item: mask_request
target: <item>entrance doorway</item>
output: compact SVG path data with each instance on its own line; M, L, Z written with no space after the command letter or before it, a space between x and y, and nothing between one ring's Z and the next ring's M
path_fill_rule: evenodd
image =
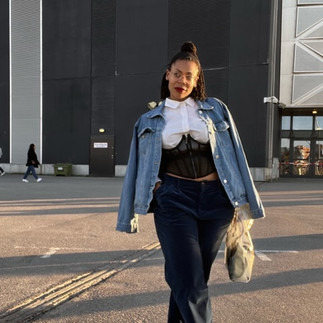
M295 113L287 116L282 116L281 137L280 175L282 177L323 177L323 116L318 115L317 110L313 110L315 113L311 115L295 115Z
M90 163L90 175L93 176L106 177L110 177L114 176L114 136L108 135L100 135L94 136L94 134L91 138Z

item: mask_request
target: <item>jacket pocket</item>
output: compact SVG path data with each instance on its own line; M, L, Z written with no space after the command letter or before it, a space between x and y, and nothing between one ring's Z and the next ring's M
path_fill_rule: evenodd
M218 122L214 124L214 130L220 132L222 132L228 130L230 128L229 124L225 121L224 120L219 122Z
M138 132L138 136L137 136L140 140L140 138L144 138L148 135L152 133L154 133L154 129L150 127L146 127L142 129Z
M152 146L153 138L153 136L155 132L155 130L150 127L145 127L138 132L138 145L139 153L142 157L144 155L146 156L150 154Z
M215 124L214 124L216 140L217 145L220 150L219 154L220 153L226 155L221 157L227 158L231 156L235 156L235 154L232 140L230 130L230 126L228 122L224 120L222 120Z

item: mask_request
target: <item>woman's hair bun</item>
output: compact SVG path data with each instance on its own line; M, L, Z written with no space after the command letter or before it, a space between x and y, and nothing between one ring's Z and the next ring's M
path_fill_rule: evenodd
M186 52L191 53L197 56L197 48L193 42L189 41L185 42L181 47L181 52Z

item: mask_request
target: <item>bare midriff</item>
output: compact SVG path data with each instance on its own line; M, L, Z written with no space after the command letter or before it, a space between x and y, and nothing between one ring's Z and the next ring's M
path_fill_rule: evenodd
M219 178L217 172L213 172L205 176L198 178L195 179L183 177L170 173L165 173L169 176L170 176L182 179L198 182L209 181L213 181L218 179ZM161 181L160 181L156 183L153 191L154 193L157 191L161 184Z
M187 178L183 177L170 173L166 173L167 175L172 176L174 177L183 179L188 180L199 182L206 181L210 181L217 180L219 177L217 172L213 172L205 176L198 178Z

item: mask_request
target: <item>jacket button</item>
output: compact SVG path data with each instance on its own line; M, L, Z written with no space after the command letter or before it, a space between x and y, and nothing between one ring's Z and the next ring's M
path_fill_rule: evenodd
M199 110L199 114L202 114L202 112L203 111Z
M236 207L237 205L238 207L239 203L237 201L234 203Z
M224 179L224 181L222 181L226 184L227 183L227 179Z
M219 155L216 155L215 158L218 159L219 159Z

